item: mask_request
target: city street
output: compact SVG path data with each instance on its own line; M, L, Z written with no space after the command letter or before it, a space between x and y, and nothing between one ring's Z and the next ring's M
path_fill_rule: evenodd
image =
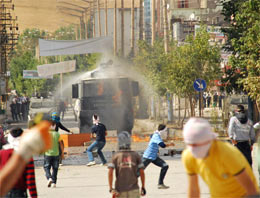
M107 198L111 197L108 191L109 190L108 183L108 171L106 166L100 166L100 158L95 158L97 165L91 167L87 167L86 164L88 161L87 155L82 153L86 147L82 146L80 147L71 147L66 149L68 154L63 162L64 165L59 167L57 186L55 189L47 187L47 182L43 168L43 156L36 156L35 158L37 187L39 196L44 198L59 197L88 197ZM165 198L170 197L180 198L187 197L187 177L181 161L181 155L179 154L172 156L164 156L164 153L167 153L167 149L160 149L160 157L164 159L170 165L165 180L165 184L170 186L170 188L165 190L161 189L157 189L157 184L160 171L160 168L152 164L149 165L145 171L146 177L146 187L147 193L146 197L152 198L165 197ZM78 133L77 128L77 124L73 119L73 115L70 109L65 115L65 118L63 124L76 133ZM111 160L112 152L117 150L117 144L108 142L104 148L104 156L110 161ZM142 142L138 143L132 143L132 149L138 151L141 156L148 143L149 142ZM210 197L208 188L200 178L201 197ZM256 152L257 148L256 144L253 151L254 161L253 167L256 178L258 179L258 174L256 162ZM178 144L177 147L182 149L184 148L184 144ZM25 127L25 123L16 125ZM65 133L62 130L61 133Z
M74 166L76 165L68 166L65 165L60 167L58 174L57 186L55 189L47 187L47 181L44 175L44 171L42 167L36 167L36 174L37 186L39 197L51 197L89 197L106 198L113 197L109 194L108 179L108 172L107 167L96 165L97 166L87 167L86 165L82 165ZM159 176L160 168L152 164L145 170L146 180L146 187L147 193L146 197L152 198L156 198L160 197L166 198L170 197L179 198L187 197L187 177L185 174L184 168L181 163L180 155L170 158L172 157L164 157L169 165L169 169L165 179L165 184L170 186L170 188L165 190L163 189L157 189L157 183ZM209 197L208 189L205 184L201 180L201 197Z

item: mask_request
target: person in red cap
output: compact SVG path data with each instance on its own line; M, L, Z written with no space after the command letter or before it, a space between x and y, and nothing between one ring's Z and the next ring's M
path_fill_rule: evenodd
M198 179L198 175L200 175L209 188L211 197L240 197L258 194L258 190L256 179L248 162L242 153L237 148L232 146L230 143L216 140L217 135L212 132L210 124L207 120L200 118L190 118L188 122L184 125L183 136L187 147L182 154L182 161L187 172L189 185L188 186L188 197L200 197L200 191Z

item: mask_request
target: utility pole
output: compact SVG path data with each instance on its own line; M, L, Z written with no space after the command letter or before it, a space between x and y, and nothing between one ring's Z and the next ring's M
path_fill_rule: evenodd
M152 10L151 11L152 19L151 23L152 21L152 42L151 40L152 45L154 45L155 39L155 0L152 0Z
M135 26L134 21L134 8L135 10L134 5L135 1L133 0L131 0L131 51L134 56L134 44L135 40L134 29L135 31L134 24Z
M124 0L121 0L121 51L123 57L124 55Z
M99 37L101 37L101 25L100 12L100 0L97 0L98 16L98 27L99 33Z
M169 41L168 33L169 29L168 31L168 26L167 11L167 0L163 0L163 9L164 13L163 11L164 18L163 16L164 20L164 43L165 53L168 53L168 39Z
M114 56L118 55L117 54L117 0L114 0Z
M88 17L87 12L86 10L84 14L85 20L85 39L88 39L88 18L87 15Z
M95 1L92 2L93 18L93 37L94 39L96 35L95 28L95 2L94 4Z
M81 24L80 26L80 24L77 24L77 28L79 31L79 40L83 39L82 38Z
M140 14L139 19L139 40L143 40L143 0L140 0L139 9L139 16Z
M107 10L107 0L105 0L105 36L109 35L108 34L108 26L107 21L108 23L107 18L107 13L108 15Z
M160 35L161 25L161 1L159 0L157 0L157 35L159 36Z

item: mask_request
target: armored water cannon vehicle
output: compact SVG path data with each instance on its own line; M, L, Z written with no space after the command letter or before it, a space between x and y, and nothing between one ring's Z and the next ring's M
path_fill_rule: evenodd
M129 78L125 76L120 75L119 69L115 71L114 67L109 61L108 64L104 64L99 68L90 73L90 76L86 79L82 79L79 83L72 85L72 92L73 98L78 98L80 104L79 117L79 125L80 133L90 133L93 124L92 119L93 114L97 114L100 118L100 121L105 124L108 130L116 130L119 132L125 130L131 133L134 123L133 101L134 97L139 95L139 85L137 81L134 81Z

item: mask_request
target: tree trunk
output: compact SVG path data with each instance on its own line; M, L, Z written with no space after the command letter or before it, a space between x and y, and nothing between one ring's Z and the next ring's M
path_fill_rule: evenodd
M173 95L171 94L167 94L167 102L168 106L167 104L168 108L168 122L171 123L173 122Z
M184 121L186 118L187 104L187 100L185 97L185 109L182 121L181 122L181 126L183 129Z
M181 117L181 99L179 95L178 97L178 125L180 125Z
M155 100L155 103L156 107L155 105L156 109L156 119L158 122L161 118L161 111L160 113L161 109L161 105L160 96L157 96L156 99L158 100Z
M195 115L195 108L192 96L189 96L190 106L191 113L191 117L194 117Z
M151 98L151 105L150 103L151 107L150 105L151 111L151 119L155 119L156 117L155 103L155 100L153 95Z

